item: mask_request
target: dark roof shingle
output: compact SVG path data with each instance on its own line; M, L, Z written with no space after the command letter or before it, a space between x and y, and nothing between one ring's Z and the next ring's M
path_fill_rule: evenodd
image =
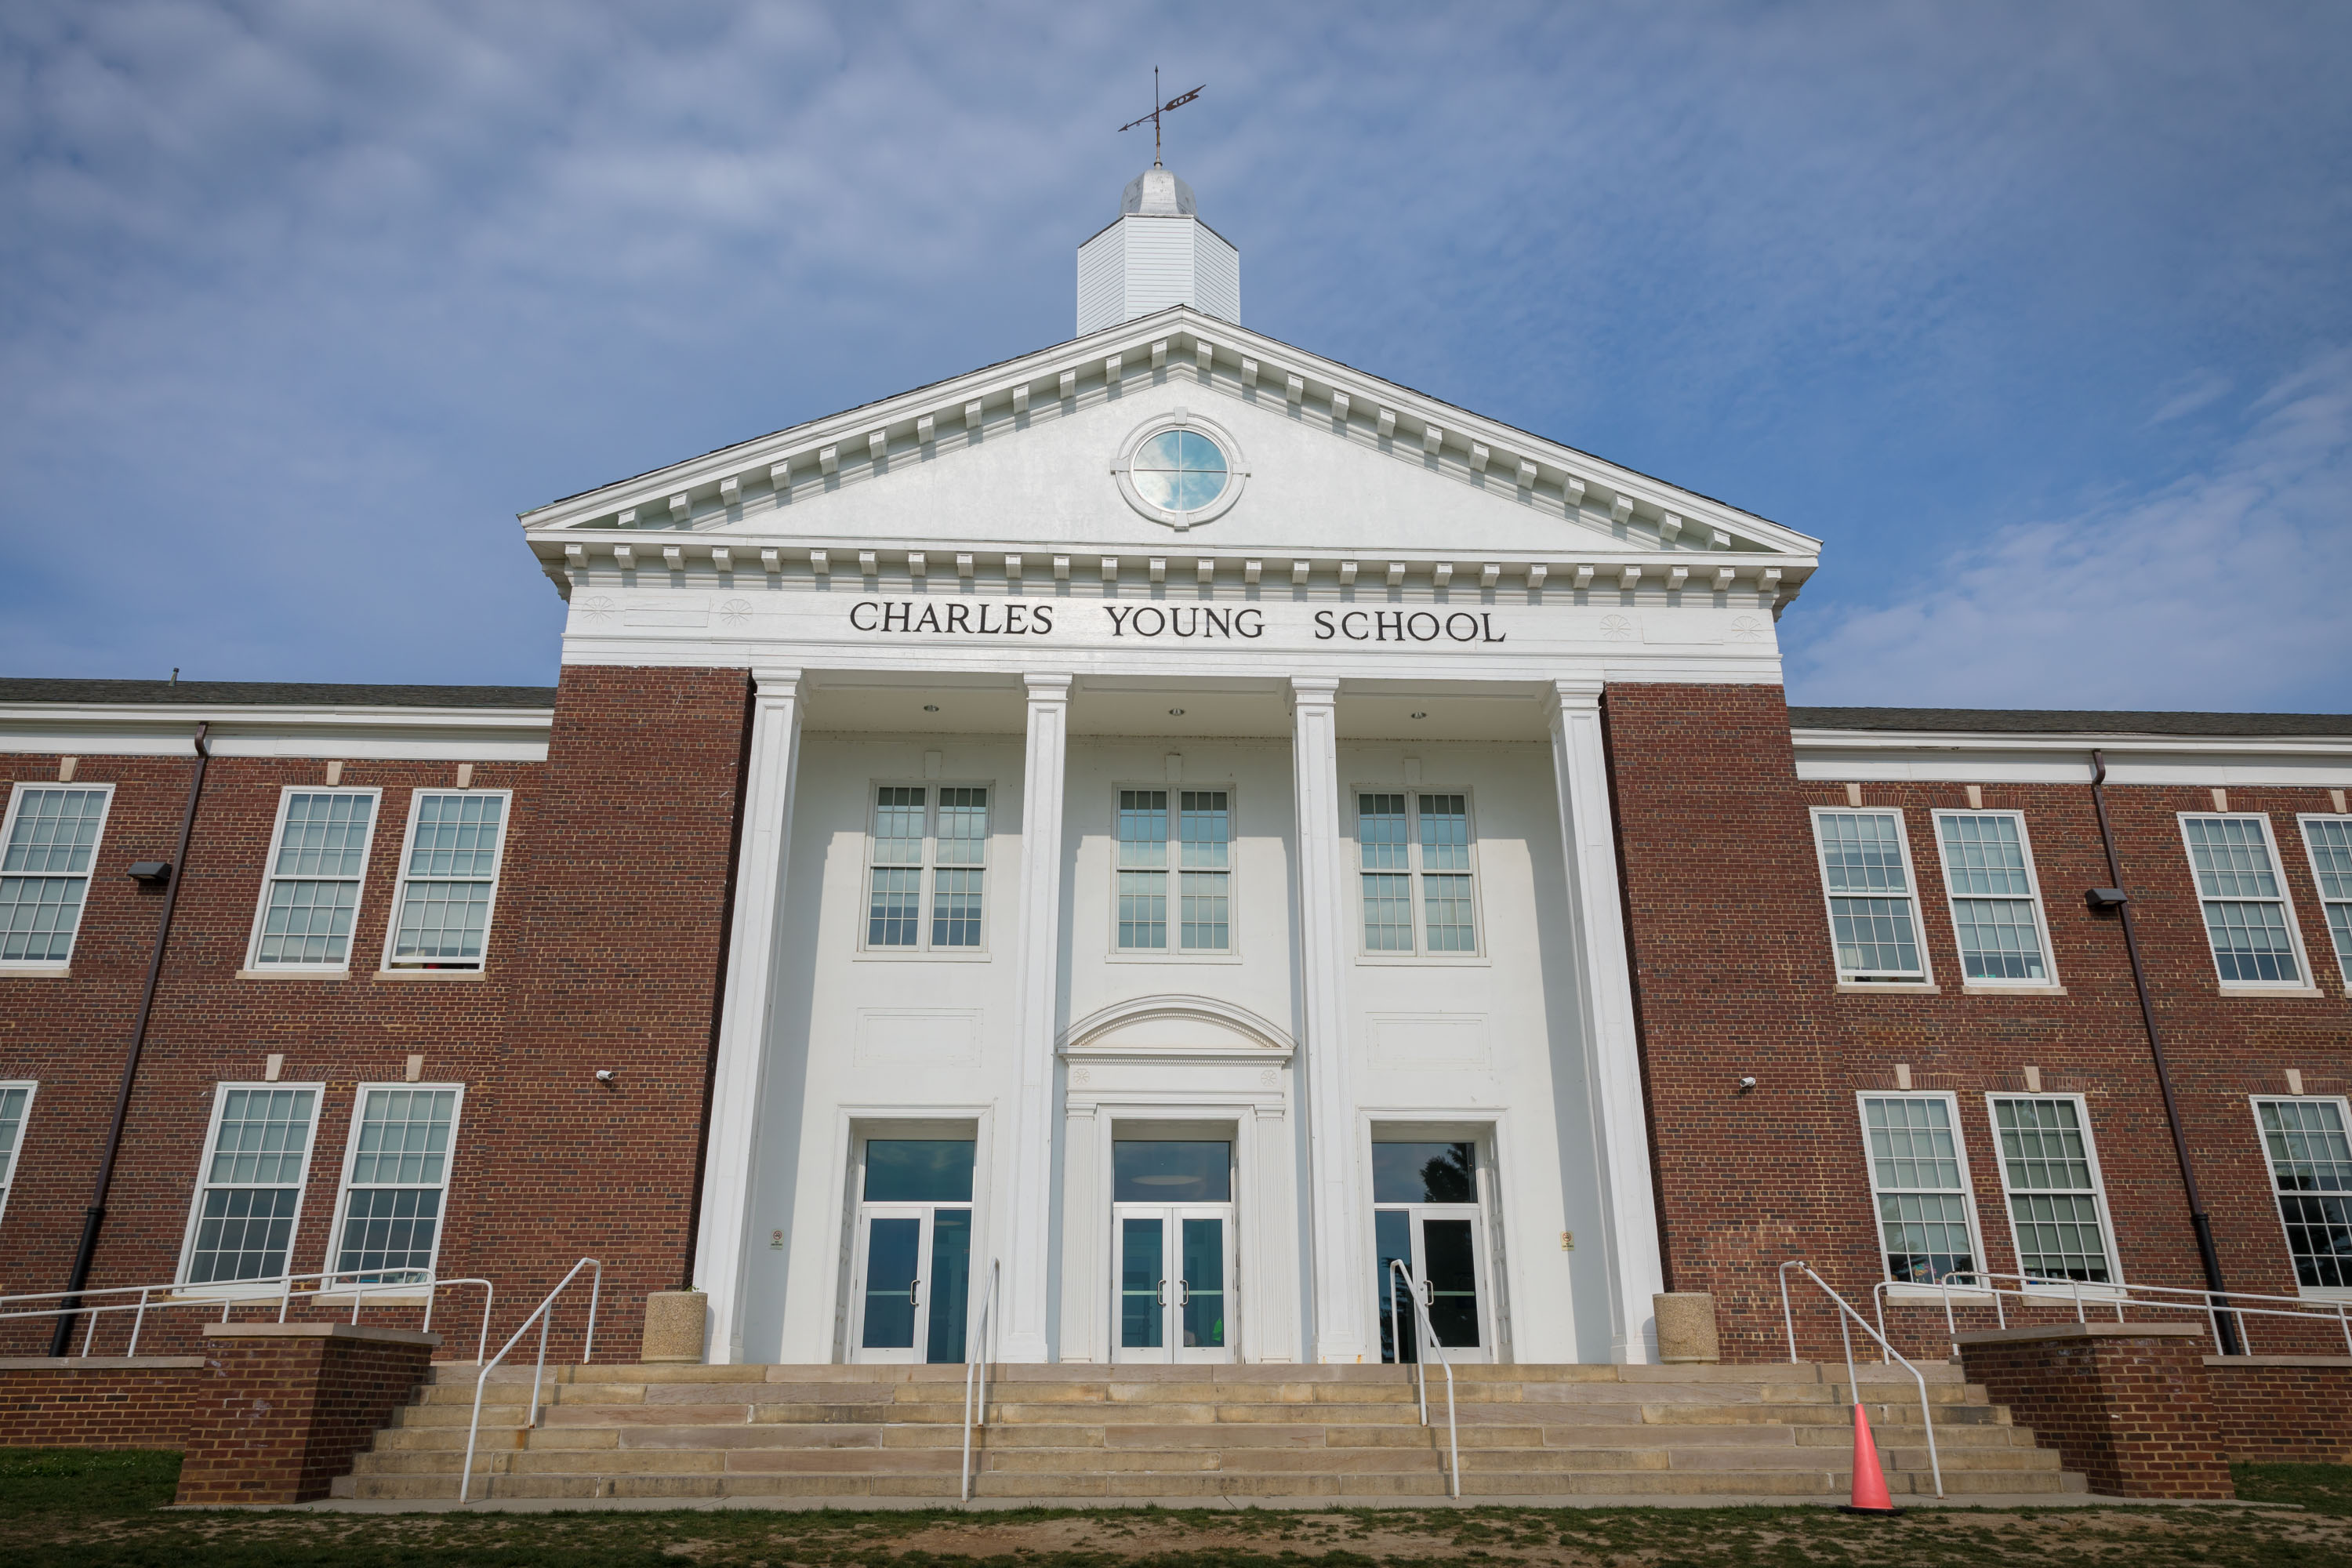
M507 709L552 710L556 694L553 687L446 686L16 678L0 678L0 703L45 703L94 705L172 704L222 706L278 706Z
M1969 710L1916 708L1791 707L1788 711L1792 729L2033 735L2174 736L2201 738L2352 738L2352 714L2231 713L2112 710Z

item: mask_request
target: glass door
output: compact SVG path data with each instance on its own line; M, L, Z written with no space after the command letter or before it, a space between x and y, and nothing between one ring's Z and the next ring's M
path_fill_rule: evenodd
M870 1140L866 1142L853 1266L852 1361L960 1363L965 1359L972 1221L971 1200L974 1144L970 1141Z
M1113 1283L1114 1358L1125 1362L1231 1362L1234 1346L1234 1215L1231 1202L1230 1142L1114 1140ZM1207 1199L1202 1202L1171 1202L1171 1198Z
M1390 1269L1391 1259L1402 1260L1419 1284L1421 1298L1438 1342L1454 1362L1486 1362L1494 1359L1484 1215L1477 1199L1476 1148L1473 1142L1375 1141L1373 1154L1377 1277L1375 1303L1384 1362L1416 1360L1418 1339L1410 1306Z

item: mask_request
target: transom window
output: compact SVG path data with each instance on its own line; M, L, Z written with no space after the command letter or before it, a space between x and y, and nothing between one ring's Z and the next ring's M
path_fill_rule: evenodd
M482 969L510 801L506 791L415 791L385 964L388 969L478 970Z
M8 1194L14 1182L18 1155L37 1086L29 1081L0 1082L0 1217L5 1215Z
M1223 494L1230 479L1226 456L1215 441L1196 430L1166 430L1149 438L1137 448L1131 466L1134 487L1146 501L1169 511L1194 512L1210 505Z
M1223 790L1119 790L1117 817L1117 947L1123 952L1225 952L1234 949L1231 853L1233 830L1230 792Z
M2348 1135L2345 1100L2338 1099L2257 1100L2255 1106L2289 1249L2302 1288L2333 1289L2352 1288L2352 1135Z
M988 790L982 787L884 785L877 790L869 851L866 947L873 950L976 950L984 944L984 886L988 837Z
M1973 1272L1978 1267L1973 1209L1952 1100L1941 1095L1864 1095L1860 1100L1871 1178L1887 1279L1932 1285L1949 1274Z
M347 968L377 805L378 791L288 789L283 793L247 967L332 971Z
M2207 932L2221 979L2225 984L2250 985L2301 985L2303 974L2292 918L2282 886L2266 816L2183 815L2180 822L2200 898Z
M110 787L54 787L19 784L13 793L0 849L0 964L61 964L69 961L111 795Z
M1907 844L1900 812L1815 808L1813 818L1840 981L1851 983L1924 982L1928 973L1920 942Z
M1963 974L1968 981L1990 984L2049 984L2052 978L2042 910L2021 816L2012 812L1937 812L1935 819Z
M362 1091L344 1187L335 1270L371 1279L410 1272L430 1275L436 1253L461 1091L457 1086L365 1086Z
M2105 1282L2114 1279L2102 1184L2081 1101L2073 1097L1994 1098L1990 1100L2021 1272L2035 1279Z
M1362 910L1363 950L1368 953L1472 953L1478 951L1472 827L1466 795L1417 793L1359 795L1357 826Z
M2352 985L2352 816L2305 816L2300 820L2342 979Z
M220 1086L192 1215L184 1278L187 1284L278 1279L286 1273L305 1180L320 1086L238 1085Z

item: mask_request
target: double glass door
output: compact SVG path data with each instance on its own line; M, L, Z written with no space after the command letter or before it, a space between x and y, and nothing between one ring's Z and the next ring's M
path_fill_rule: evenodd
M1416 1361L1420 1340L1403 1283L1396 1279L1389 1264L1401 1260L1410 1271L1437 1341L1452 1361L1484 1362L1493 1360L1490 1290L1483 1211L1477 1201L1476 1146L1469 1142L1374 1142L1375 1245L1378 1258L1376 1304L1383 1362Z
M1224 1142L1113 1141L1113 1315L1115 1359L1123 1362L1231 1362L1234 1345L1234 1215L1231 1197L1231 1143Z
M853 1359L863 1362L961 1363L966 1359L966 1329L971 1290L972 1141L868 1140L866 1148L853 1273Z

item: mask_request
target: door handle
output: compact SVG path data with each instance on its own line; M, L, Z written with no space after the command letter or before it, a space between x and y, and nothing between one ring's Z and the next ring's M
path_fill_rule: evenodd
M1177 1282L1179 1291L1178 1305L1181 1306L1189 1303L1189 1281L1180 1278Z
M1421 1303L1426 1307L1433 1304L1433 1288L1431 1282L1425 1280L1421 1282L1419 1289Z
M911 1307L919 1308L921 1304L920 1296L922 1281L919 1275L910 1284L908 1291Z
M1156 1289L1157 1304L1164 1308L1168 1304L1167 1281L1164 1278L1158 1281Z

